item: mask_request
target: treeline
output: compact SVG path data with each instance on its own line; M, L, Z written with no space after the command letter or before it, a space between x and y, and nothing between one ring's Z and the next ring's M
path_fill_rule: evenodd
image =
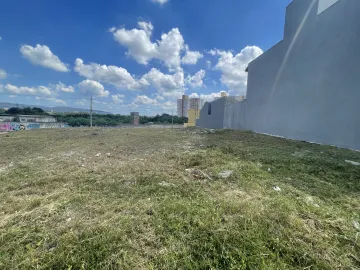
M31 107L20 108L14 107L13 108L9 108L6 112L3 108L0 112L3 113L11 115L47 115L47 114L43 109L35 107L31 108Z
M128 115L119 115L107 114L103 115L97 114L93 114L93 126L117 126L125 124L131 124L131 117ZM69 113L66 114L54 114L58 122L65 122L69 124L69 126L77 127L82 126L90 126L90 115L87 113L75 113L73 114ZM150 116L140 116L139 120L140 124L147 124L151 123L156 124L172 124L172 116L168 114L163 114L161 115L157 115L152 117ZM173 116L173 124L182 124L186 123L188 119L183 117Z
M57 122L64 122L69 124L69 126L77 127L82 126L90 126L90 117L89 113L53 113L49 114L40 108L32 107L34 108L27 107L25 108L11 108L6 111L4 110L0 111L2 113L12 115L50 115L56 118ZM98 114L93 114L93 126L116 126L131 123L131 119L130 115ZM140 124L146 124L150 123L157 124L172 124L172 116L168 114L161 114L163 115L149 116L140 116L139 120ZM173 118L173 124L183 124L187 122L188 118L175 116Z

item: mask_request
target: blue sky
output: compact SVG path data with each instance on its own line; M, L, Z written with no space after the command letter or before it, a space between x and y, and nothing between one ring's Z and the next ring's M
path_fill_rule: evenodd
M93 95L95 100L94 108L115 113L125 113L136 111L150 115L158 113L176 111L176 99L184 93L210 100L224 90L233 95L242 95L246 93L246 74L243 69L248 63L282 39L285 16L285 8L292 0L108 0L100 1L96 0L82 1L64 0L60 1L50 0L2 0L0 13L0 101L39 105L57 106L88 107L89 96Z

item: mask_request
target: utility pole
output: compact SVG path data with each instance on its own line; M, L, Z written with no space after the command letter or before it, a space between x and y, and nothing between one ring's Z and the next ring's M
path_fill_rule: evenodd
M93 98L91 95L90 102L90 127L92 127L93 126L92 121L93 107Z

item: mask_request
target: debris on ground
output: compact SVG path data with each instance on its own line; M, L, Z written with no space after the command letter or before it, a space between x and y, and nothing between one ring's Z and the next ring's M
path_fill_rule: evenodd
M101 155L101 153L99 153L94 156L96 157L100 157Z
M349 163L355 166L360 166L360 163L358 162L353 161L349 160L345 160L346 163Z
M311 205L318 208L320 207L320 205L314 201L314 200L311 196L307 196L305 200L308 205Z
M353 221L353 223L354 227L358 230L360 230L360 223L356 221Z
M281 190L281 188L277 186L273 186L273 190L277 191L278 192L282 191Z
M163 181L159 183L160 186L169 187L169 186L173 186L175 185L167 182Z
M229 170L225 170L227 171L223 171L218 174L219 177L224 178L225 178L225 179L230 177L233 173L233 171Z
M187 172L191 173L193 177L198 179L202 179L206 178L210 180L214 180L211 177L202 171L198 169L186 169Z
M106 153L106 156L110 156L112 154L110 153Z
M271 168L268 168L268 172L272 172Z

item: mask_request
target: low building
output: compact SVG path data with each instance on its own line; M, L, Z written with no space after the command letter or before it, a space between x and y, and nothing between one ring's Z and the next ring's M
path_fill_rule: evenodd
M16 116L18 117L20 122L25 122L44 123L54 123L56 122L56 118L52 116L46 115L20 115Z
M0 122L13 122L32 123L54 123L56 122L56 118L52 116L46 115L0 115Z
M16 116L4 115L0 115L0 122L13 122Z

